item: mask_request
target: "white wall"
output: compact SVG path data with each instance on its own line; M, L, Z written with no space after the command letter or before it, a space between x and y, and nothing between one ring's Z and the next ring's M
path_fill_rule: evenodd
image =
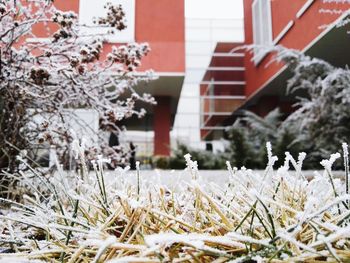
M204 149L205 145L200 139L200 114L199 91L199 85L210 62L212 54L217 42L242 42L244 38L243 23L243 0L185 0L186 28L186 76L181 96L179 102L178 109L172 134L174 140L178 139L188 143L191 147ZM222 148L222 142L215 142L213 150Z

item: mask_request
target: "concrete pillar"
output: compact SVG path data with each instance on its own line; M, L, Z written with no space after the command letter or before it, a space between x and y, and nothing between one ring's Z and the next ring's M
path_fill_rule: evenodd
M170 156L170 140L171 118L171 112L170 97L161 96L163 97L156 97L157 104L154 108L154 156Z

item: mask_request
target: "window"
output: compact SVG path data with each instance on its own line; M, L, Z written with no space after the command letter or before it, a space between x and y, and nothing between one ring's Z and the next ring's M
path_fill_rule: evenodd
M252 5L253 25L253 39L254 43L257 47L254 48L254 61L257 66L260 62L267 54L266 50L263 48L272 44L272 28L271 9L271 5L270 0L255 0Z
M135 42L135 0L80 0L79 15L80 23L89 26L95 26L94 28L84 27L81 30L83 34L105 34L107 42L122 43ZM93 22L94 18L103 17L107 11L104 7L109 1L114 5L121 4L126 14L126 22L127 28L121 31L115 30L115 34L106 35L108 31L111 28L101 27L97 27Z

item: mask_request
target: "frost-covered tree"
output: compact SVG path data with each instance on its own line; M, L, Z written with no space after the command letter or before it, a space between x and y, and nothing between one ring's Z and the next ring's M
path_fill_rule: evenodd
M277 60L285 62L289 68L293 73L293 77L288 81L287 88L288 93L292 94L300 90L304 95L297 98L296 110L283 122L282 127L292 129L297 136L297 140L306 149L310 152L313 158L319 160L339 150L341 143L349 141L350 137L350 71L348 67L344 68L338 68L333 66L327 62L320 59L307 56L299 51L286 49L282 47L277 47ZM323 0L324 7L320 11L321 14L331 14L337 16L348 13L350 0ZM345 17L335 26L340 27L347 25L350 21L349 17ZM328 4L337 4L330 6Z
M281 50L278 56L279 59L285 61L294 74L292 78L288 80L288 91L292 93L298 90L304 91L305 96L299 97L296 106L296 110L284 121L283 126L298 129L298 139L305 147L322 152L322 157L338 151L340 146L344 142L349 141L350 135L350 70L347 68L337 68L322 60L307 56L298 51L288 50Z
M308 166L304 168L320 168L319 162L327 156L338 151L343 142L348 142L350 138L350 70L346 68L338 68L318 58L312 58L299 51L278 47L274 47L269 50L276 53L276 60L284 62L294 75L288 80L286 89L289 95L295 95L294 112L284 119L277 109L273 110L266 117L261 117L249 111L245 112L245 116L238 119L229 132L231 143L231 150L234 159L241 160L238 166L250 164L251 167L260 167L265 161L260 158L265 156L261 150L263 145L269 140L273 145L275 154L282 160L286 151L294 153L301 151L308 153L307 160Z
M136 76L135 71L140 66L142 58L151 50L146 43L140 44L134 43L114 47L105 59L100 58L103 50L104 35L86 35L87 30L81 30L85 25L79 24L77 15L73 12L64 12L56 8L53 0L38 0L18 1L0 0L0 47L1 51L0 76L0 167L16 168L15 157L22 150L27 149L29 157L34 158L36 145L41 144L54 146L61 161L65 161L69 151L68 147L74 136L81 136L67 124L73 120L82 129L90 129L71 109L83 108L95 110L99 116L99 126L101 130L115 133L119 132L118 122L134 115L141 117L145 114L145 110L136 108L135 104L139 101L154 103L154 99L148 94L137 94L132 87L140 81L147 80L152 76L148 74ZM111 28L108 34L117 33L126 27L125 14L121 6L107 4L105 17L96 18L96 25ZM101 138L100 142L89 143L85 153L87 158L93 158L98 154L102 154L112 160L115 165L125 161L125 151L119 146L111 147ZM50 27L58 30L49 38L39 42L34 29L39 27ZM26 41L30 38L35 41Z

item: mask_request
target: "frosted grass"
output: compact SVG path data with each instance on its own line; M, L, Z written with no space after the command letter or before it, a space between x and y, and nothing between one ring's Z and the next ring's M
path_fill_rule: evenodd
M350 214L349 205L350 197L347 186L342 179L333 177L332 164L341 156L336 154L321 162L325 169L323 173L318 173L311 179L306 179L301 168L306 154L301 152L296 161L288 152L283 166L276 169L273 165L277 159L273 154L272 146L267 144L269 162L265 171L258 172L243 168L239 169L232 167L227 161L227 184L219 185L214 182L208 183L203 179L195 161L186 155L189 182L180 182L174 187L162 185L159 179L150 180L142 177L142 171L137 171L137 180L130 180L125 169L116 170L114 178L107 178L103 170L103 164L106 160L101 158L94 163L94 173L89 173L84 165L77 174L60 171L53 176L45 177L35 170L18 176L18 195L20 203L3 199L0 202L11 207L5 215L0 215L0 247L8 252L0 254L0 259L30 261L39 260L57 262L239 262L279 262L283 261L320 262L344 262L350 260ZM348 178L348 160L347 145L343 144L343 152L345 172L344 178Z

